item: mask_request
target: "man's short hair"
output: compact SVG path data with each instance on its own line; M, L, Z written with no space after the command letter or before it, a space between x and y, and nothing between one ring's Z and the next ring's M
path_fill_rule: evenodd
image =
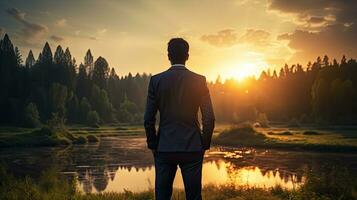
M189 45L187 41L182 38L174 38L170 40L168 44L168 50L169 60L174 63L181 63L185 62L188 56L189 49Z

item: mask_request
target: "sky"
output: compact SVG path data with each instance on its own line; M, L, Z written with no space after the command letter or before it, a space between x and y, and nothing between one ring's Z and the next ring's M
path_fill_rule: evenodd
M154 74L166 70L170 65L167 56L167 42L174 37L182 37L190 43L190 55L187 65L190 70L205 75L208 80L215 80L219 74L223 80L230 77L241 79L250 75L259 75L262 69L278 69L286 63L291 64L301 63L305 67L307 62L316 60L316 56L322 56L326 54L331 58L341 59L342 55L357 58L357 0L301 0L297 1L285 0L170 0L54 0L0 0L0 35L8 33L14 44L20 48L24 61L27 56L29 50L32 49L36 58L47 40L54 52L58 44L64 48L69 47L72 54L77 60L77 64L81 63L87 50L91 49L94 57L103 56L120 76L129 73L150 73Z

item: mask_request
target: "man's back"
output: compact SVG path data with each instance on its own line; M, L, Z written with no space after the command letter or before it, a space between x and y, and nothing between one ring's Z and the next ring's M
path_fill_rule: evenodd
M186 200L202 200L201 194L202 166L205 150L209 149L214 126L214 117L211 100L207 86L205 77L194 73L188 70L184 65L188 58L189 44L183 38L172 38L168 44L168 56L172 66L167 70L151 77L148 89L147 103L145 112L144 123L147 139L148 148L152 150L155 162L155 198L158 200L166 200L171 199L172 191L172 187L178 165L180 167L185 187ZM160 115L159 131L156 132L155 124L157 111L159 111ZM198 110L201 109L202 119L202 131L198 121Z
M168 70L153 76L150 82L149 91L153 97L153 104L148 102L148 105L156 106L160 113L160 121L158 135L156 139L157 151L166 152L195 152L205 150L208 141L203 141L201 133L200 125L198 121L198 111L200 107L202 111L208 111L202 114L209 119L209 124L204 124L204 126L209 126L213 128L213 122L214 118L212 110L207 104L211 104L208 90L206 85L206 81L205 77L190 71L182 65L174 65ZM147 112L145 118L145 127L150 128L151 123L149 122L152 117L153 113Z

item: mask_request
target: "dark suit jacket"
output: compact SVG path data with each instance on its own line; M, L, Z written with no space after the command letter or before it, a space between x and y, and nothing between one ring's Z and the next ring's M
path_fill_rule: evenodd
M214 127L214 115L210 96L205 77L190 71L183 66L173 66L168 70L151 77L148 89L147 104L144 119L144 123L147 139L148 148L162 152L195 152L209 149ZM158 132L156 134L155 121L155 117L158 110L160 114L160 120ZM202 131L198 119L198 109L200 108L202 116Z

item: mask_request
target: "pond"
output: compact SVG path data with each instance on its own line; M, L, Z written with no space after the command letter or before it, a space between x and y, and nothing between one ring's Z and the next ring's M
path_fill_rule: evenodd
M0 149L0 159L16 174L38 175L44 170L56 167L66 176L78 178L78 189L85 192L123 192L124 190L141 191L154 187L154 170L152 154L146 148L145 138L140 136L122 136L118 137L103 137L99 144L75 145L65 148L61 147L49 148L12 148ZM203 167L203 185L212 184L232 184L242 186L267 188L279 185L285 188L292 189L298 187L304 180L304 170L311 166L327 163L342 163L350 168L357 169L357 154L339 154L285 151L245 148L231 148L213 147L210 151L206 152ZM174 184L174 188L184 188L179 169Z

